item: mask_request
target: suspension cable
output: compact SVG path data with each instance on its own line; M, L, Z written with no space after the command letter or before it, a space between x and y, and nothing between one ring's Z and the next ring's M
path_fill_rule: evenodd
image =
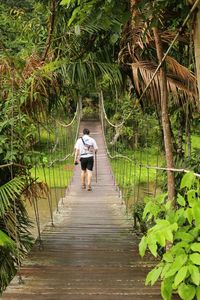
M104 114L104 116L106 120L109 124L110 125L115 128L118 128L124 125L125 121L131 116L132 112L132 111L124 118L123 119L121 123L117 124L113 124L108 118L105 110L104 103L103 91L101 90L100 94L101 104L102 110Z
M78 113L79 113L79 103L77 103L76 111L73 118L70 123L66 124L57 120L56 120L52 118L57 123L61 126L66 128L70 126L72 126L72 125L74 122L76 118Z
M200 174L196 173L194 173L193 171L182 168L169 168L157 166L151 166L147 164L146 165L141 163L141 162L138 164L135 159L133 159L125 155L120 154L116 154L112 155L109 150L108 147L105 135L104 128L103 116L104 116L107 122L113 127L115 127L117 126L111 123L107 121L109 120L107 119L106 118L105 113L103 109L103 104L101 100L100 104L102 109L101 117L102 129L103 133L103 137L107 154L111 160L112 159L119 158L134 162L137 166L142 167L149 169L162 170L176 172L182 172L187 173L192 172L196 177L200 178Z
M75 115L72 121L68 124L61 123L60 121L54 120L55 121L61 126L65 128L66 128L73 125L77 119L77 129L75 134L75 138L74 142L75 142L78 136L80 123L80 103L77 104L77 108L75 114ZM49 168L53 166L56 162L61 162L65 161L70 157L72 157L74 153L74 148L71 152L71 153L66 154L65 156L60 158L56 158L50 161L48 165ZM54 147L53 148L54 150Z

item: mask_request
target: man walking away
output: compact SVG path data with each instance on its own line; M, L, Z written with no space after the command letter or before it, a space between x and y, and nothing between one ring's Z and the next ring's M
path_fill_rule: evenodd
M88 191L91 191L92 189L91 187L92 173L94 162L94 155L97 151L98 148L95 140L89 136L90 132L88 128L84 128L83 132L83 136L78 139L75 145L75 164L78 164L78 160L80 159L81 167L81 175L82 189L86 189L86 176L87 178Z

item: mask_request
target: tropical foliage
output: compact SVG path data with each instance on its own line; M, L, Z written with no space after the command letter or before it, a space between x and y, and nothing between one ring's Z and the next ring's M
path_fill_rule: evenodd
M116 129L107 133L111 141L110 148L117 146L122 153L125 149L138 151L145 147L155 152L155 145L159 141L160 152L164 150L165 125L162 119L163 91L163 73L166 77L168 119L172 148L175 164L183 166L190 166L197 172L199 167L196 162L200 154L191 145L192 133L198 134L199 105L196 88L195 65L193 57L193 38L191 34L192 20L182 29L166 58L162 71L157 73L148 90L144 93L146 87L159 63L157 36L164 53L172 42L190 8L185 1L165 0L128 0L124 1L96 0L48 0L27 0L21 1L7 0L0 3L0 111L0 228L0 289L4 289L11 278L24 253L30 248L31 242L29 231L30 222L24 207L24 198L31 200L31 195L38 195L38 191L47 191L47 187L41 183L33 182L31 175L33 160L41 150L36 137L38 128L42 128L51 135L47 122L49 115L54 118L62 116L66 119L72 119L79 96L93 98L96 103L101 90L105 96L105 106L109 118L115 123L125 120L120 130ZM190 187L182 185L182 189L176 199L178 209L174 210L170 203L165 203L165 198L160 199L156 205L156 218L162 216L157 225L169 226L168 236L163 240L158 240L162 249L157 249L157 244L147 244L147 237L143 239L142 254L144 254L144 245L148 245L155 255L158 251L162 252L167 240L173 244L171 256L171 261L166 261L163 254L161 264L148 279L153 283L160 275L163 279L163 295L165 295L165 287L175 280L175 285L170 286L181 295L187 294L188 286L191 295L199 293L195 286L197 282L197 266L190 266L194 261L190 258L184 261L182 272L172 274L169 280L165 281L163 270L165 262L173 264L176 257L175 250L179 242L176 237L182 224L187 232L194 229L197 221L193 209L187 199ZM197 256L196 244L192 246L181 246L187 255ZM46 153L40 153L44 160L50 159ZM154 212L148 211L148 205L144 213L153 216ZM152 128L147 139L148 123ZM172 218L177 225L170 226ZM182 178L174 178L178 184ZM154 227L148 232L148 236L154 231ZM120 167L116 165L116 170L120 171ZM196 189L198 184L192 183ZM189 243L195 243L192 239Z
M145 283L153 285L160 277L161 281L161 291L163 299L170 300L174 292L178 293L181 298L185 300L199 299L200 295L200 262L199 223L200 207L199 199L200 197L200 190L199 181L192 173L188 173L182 179L179 192L176 201L176 209L173 208L172 202L166 201L166 195L162 195L154 199L150 199L144 208L143 217L146 222L150 222L154 224L140 242L140 253L143 257L147 249L156 257L160 256L161 260L156 266L148 275Z
M1 138L0 149L0 160L1 164L0 171L1 178L0 183L0 258L0 284L1 290L4 289L14 274L17 266L24 255L30 248L32 243L32 239L30 235L29 228L31 224L24 205L23 193L30 184L27 180L28 178L28 170L26 166L30 165L30 147L32 138L33 130L25 115L18 113L15 96L10 94L7 100L1 103L0 134Z

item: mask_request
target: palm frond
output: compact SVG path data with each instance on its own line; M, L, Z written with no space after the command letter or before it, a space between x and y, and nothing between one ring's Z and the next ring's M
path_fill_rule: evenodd
M193 72L189 71L188 68L187 68L179 63L179 62L172 57L171 56L167 56L166 59L167 69L172 73L176 75L180 78L185 81L188 81L188 86L193 87L197 84L196 79L196 78Z
M0 293L4 290L16 273L16 267L17 259L15 258L16 256L16 250L13 254L13 248L1 248L0 246Z
M120 69L118 64L108 61L105 57L99 60L91 55L88 55L84 60L70 61L66 59L57 60L51 63L47 66L55 72L61 71L60 72L67 80L69 85L71 84L79 87L87 85L88 83L96 85L98 80L102 79L105 76L107 76L108 80L115 85L119 85L122 81L122 77ZM43 68L48 68L46 66Z
M6 212L9 208L11 204L11 201L14 201L12 200L17 198L16 197L20 196L24 187L24 178L22 177L16 177L14 178L5 184L1 186L0 187L0 217L2 217Z
M179 64L175 64L173 59L169 58L168 59L171 63L168 70L172 72L167 72L167 82L168 90L173 96L174 102L175 100L178 104L181 97L187 101L187 99L193 100L194 103L196 99L196 79L194 75L187 69ZM137 90L140 95L146 86L150 81L154 72L155 72L157 65L151 61L140 61L131 64L132 71L134 83ZM150 96L151 100L156 101L156 99L160 99L160 92L161 88L160 87L159 72L158 72L151 84L147 93Z
M0 231L0 247L6 248L12 250L16 248L16 246L13 240L5 233L1 230Z

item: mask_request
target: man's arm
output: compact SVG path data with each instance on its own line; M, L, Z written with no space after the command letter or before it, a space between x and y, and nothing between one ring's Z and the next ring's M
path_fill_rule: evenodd
M75 148L74 162L74 164L77 164L78 163L79 153L80 155L80 150Z
M74 156L74 164L78 164L78 160L80 153L80 151L79 138L76 143L74 149L75 147L74 151L75 149Z

